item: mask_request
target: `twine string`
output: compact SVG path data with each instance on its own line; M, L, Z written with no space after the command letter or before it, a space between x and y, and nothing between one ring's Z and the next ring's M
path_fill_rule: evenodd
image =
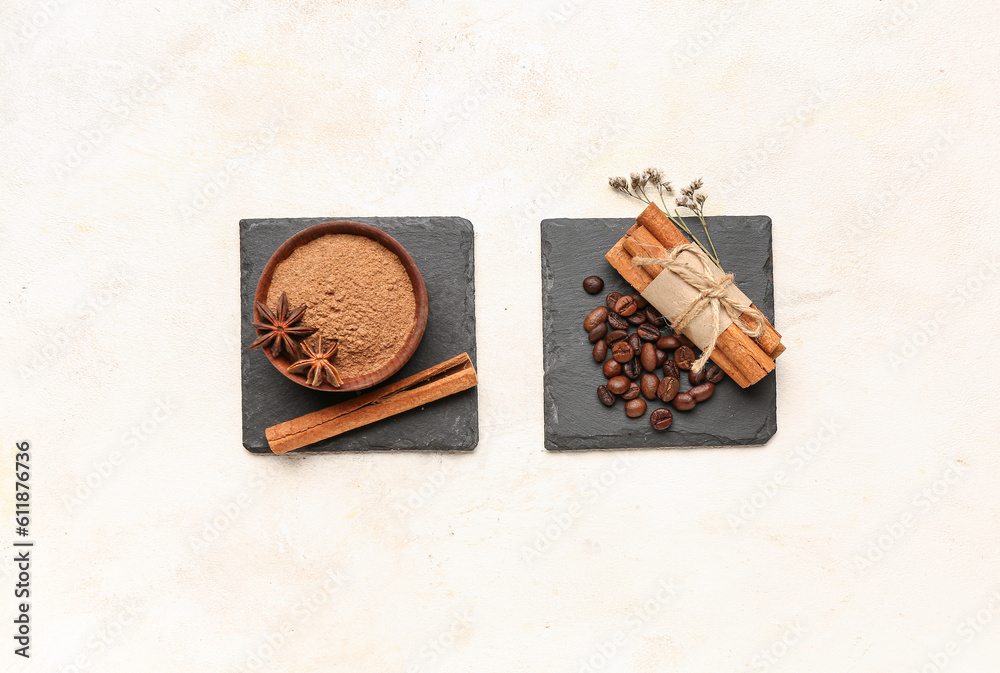
M674 331L682 333L692 320L706 309L711 311L713 328L711 340L691 368L698 373L706 365L715 349L720 331L721 312L724 311L743 333L752 338L760 337L764 330L764 318L760 312L748 304L734 299L728 295L728 287L734 283L734 275L730 273L718 276L714 273L717 268L705 252L692 242L667 249L664 257L633 257L633 266L659 266L675 274L699 293L672 322ZM699 266L694 266L678 258L685 251L694 257ZM749 314L757 320L755 328L748 327L742 318L743 314Z

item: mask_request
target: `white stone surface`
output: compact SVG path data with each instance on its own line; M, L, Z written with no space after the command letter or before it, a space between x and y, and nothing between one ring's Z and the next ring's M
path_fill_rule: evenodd
M9 549L3 565L4 667L13 671L664 671L993 671L998 659L1000 468L996 395L999 270L997 6L990 0L618 3L570 0L533 3L233 1L137 3L13 0L0 4L0 133L3 349L0 437L7 466L20 439L33 442L33 638L30 662L12 654L13 580ZM789 348L779 363L779 434L763 449L551 454L542 449L539 219L557 216L630 216L639 208L606 188L606 176L659 164L678 182L704 176L712 214L767 214L773 218L777 321ZM251 456L241 448L238 325L238 220L247 216L465 215L477 228L477 295L482 443L472 455ZM2 469L2 540L11 543L13 475Z

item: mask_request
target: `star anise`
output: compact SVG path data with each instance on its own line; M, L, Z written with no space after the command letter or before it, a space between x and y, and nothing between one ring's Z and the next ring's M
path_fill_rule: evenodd
M339 345L339 341L334 341L332 345L324 349L322 336L319 336L316 348L305 342L302 343L303 359L297 361L288 367L288 371L294 374L300 374L306 371L306 381L308 385L315 387L322 385L325 379L335 387L340 387L343 382L337 370L330 361L337 352Z
M278 357L283 349L293 360L298 359L299 353L295 340L304 338L316 332L316 328L312 328L297 324L302 318L306 310L305 304L290 312L287 295L283 292L280 297L275 311L270 310L263 302L256 302L256 308L260 318L260 322L252 322L257 331L262 331L249 348L254 349L268 346L273 357Z

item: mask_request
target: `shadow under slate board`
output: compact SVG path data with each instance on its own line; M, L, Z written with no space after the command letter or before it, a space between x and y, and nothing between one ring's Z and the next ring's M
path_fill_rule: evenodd
M474 281L474 239L472 223L459 217L328 217L284 219L253 219L240 221L241 281L242 403L244 448L255 453L271 453L265 435L265 428L352 398L367 391L335 393L312 390L292 382L275 369L260 350L247 350L257 333L252 325L253 299L259 277L272 253L289 237L313 224L344 219L372 225L395 237L414 259L425 281L430 302L426 332L416 352L403 368L380 386L402 379L467 351L476 363L476 327ZM390 450L473 450L479 441L477 388L473 388L294 452Z
M608 292L634 292L603 256L636 221L632 219L552 219L541 221L542 261L545 447L551 450L764 445L776 431L776 384L774 371L749 389L742 389L728 377L718 385L712 398L688 412L677 411L669 404L649 402L646 414L636 419L627 418L620 398L613 407L606 407L597 400L597 387L606 382L599 363L593 361L591 345L581 323L592 308L603 305ZM707 218L715 246L726 271L733 273L739 286L774 324L773 284L771 250L771 219L765 216L744 217L726 216ZM654 430L649 423L649 412L663 406L673 411L674 423L665 431ZM582 289L582 280L592 274L605 279L603 292L591 296ZM686 375L681 377L681 390L689 389Z

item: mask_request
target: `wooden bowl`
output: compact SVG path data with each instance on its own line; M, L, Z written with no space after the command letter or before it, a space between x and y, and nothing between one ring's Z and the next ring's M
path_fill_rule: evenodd
M262 349L273 366L289 379L312 390L339 392L355 391L373 386L385 380L397 372L410 358L417 348L425 331L428 315L428 296L423 278L411 256L395 239L378 228L365 224L347 221L331 221L311 226L286 240L273 254L264 268L255 292L254 320L259 321L260 317L256 308L256 302L265 303L275 269L297 248L322 236L333 234L349 234L367 237L379 243L397 256L407 272L413 288L416 304L414 325L402 347L386 366L364 375L344 380L340 387L335 387L328 383L315 387L307 384L305 375L288 373L287 367L291 363L284 353L275 358L267 348Z

